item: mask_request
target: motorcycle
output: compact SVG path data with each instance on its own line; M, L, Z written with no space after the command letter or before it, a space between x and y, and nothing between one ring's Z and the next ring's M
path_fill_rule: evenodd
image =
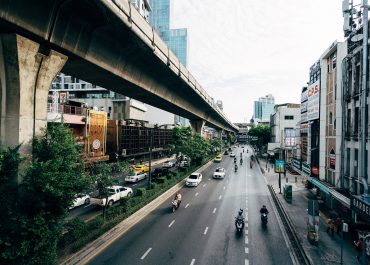
M237 172L238 167L237 167L236 163L234 168L235 172Z
M250 166L251 170L253 166L253 165L251 161Z
M244 164L243 163L243 160L241 158L240 160L240 165Z
M173 200L171 204L172 212L174 212L179 208L180 204L177 200Z
M244 218L241 218L235 217L236 221L235 219L235 226L237 230L238 233L241 233L245 225L244 220Z
M262 213L261 216L261 221L263 226L266 226L268 221L268 214L266 213Z

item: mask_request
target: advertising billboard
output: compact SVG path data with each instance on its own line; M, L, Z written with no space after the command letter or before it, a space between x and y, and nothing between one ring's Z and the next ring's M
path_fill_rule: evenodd
M308 120L312 120L319 119L320 96L320 79L317 80L317 81L312 84L308 86L308 99L307 106Z

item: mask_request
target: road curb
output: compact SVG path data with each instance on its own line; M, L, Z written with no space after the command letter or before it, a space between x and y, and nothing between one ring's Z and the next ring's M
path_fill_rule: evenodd
M127 218L122 221L114 227L95 240L86 245L85 247L59 264L66 265L81 265L85 264L106 248L117 239L124 234L135 225L147 216L161 204L172 196L185 185L185 179L190 175L186 175L181 181L171 188L146 205ZM213 159L204 165L193 172L202 171L209 167L212 163Z

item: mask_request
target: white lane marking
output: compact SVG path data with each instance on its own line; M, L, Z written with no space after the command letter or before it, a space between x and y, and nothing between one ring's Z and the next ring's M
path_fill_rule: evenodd
M246 229L245 232L246 235L248 235L248 229Z
M248 227L248 223L245 223L245 226Z
M224 185L223 189L225 190L226 187Z
M204 233L204 235L206 235L208 230L208 227L206 227Z
M248 237L247 235L245 238L245 244L247 244L247 246L249 242Z
M143 255L141 258L141 260L144 260L145 258L152 249L153 248L149 248Z
M249 265L249 260L247 259L245 259L245 265Z
M222 199L222 195L220 195L219 198L220 201Z
M216 208L214 208L213 213L214 215L216 211Z
M173 220L169 225L168 227L170 228L175 222L175 220Z
M247 247L245 247L245 253L248 254L249 252L249 248Z
M185 208L186 208L190 205L188 204L190 203L186 204Z
M197 196L198 196L199 193L198 192L194 195Z
M211 180L211 178L208 178L208 180Z
M206 184L203 184L203 187L206 187Z
M195 261L195 259L191 259L193 260L191 261L190 265L194 265Z

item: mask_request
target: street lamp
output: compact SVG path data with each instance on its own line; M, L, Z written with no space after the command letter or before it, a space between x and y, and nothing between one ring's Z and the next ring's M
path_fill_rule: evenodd
M165 126L175 126L175 127L180 125L180 123L177 123L173 124L165 124L151 128L150 133L150 137L149 154L149 180L148 184L149 190L151 187L151 181L152 183L151 174L151 167L152 153L153 139L154 133L154 129L158 129Z

